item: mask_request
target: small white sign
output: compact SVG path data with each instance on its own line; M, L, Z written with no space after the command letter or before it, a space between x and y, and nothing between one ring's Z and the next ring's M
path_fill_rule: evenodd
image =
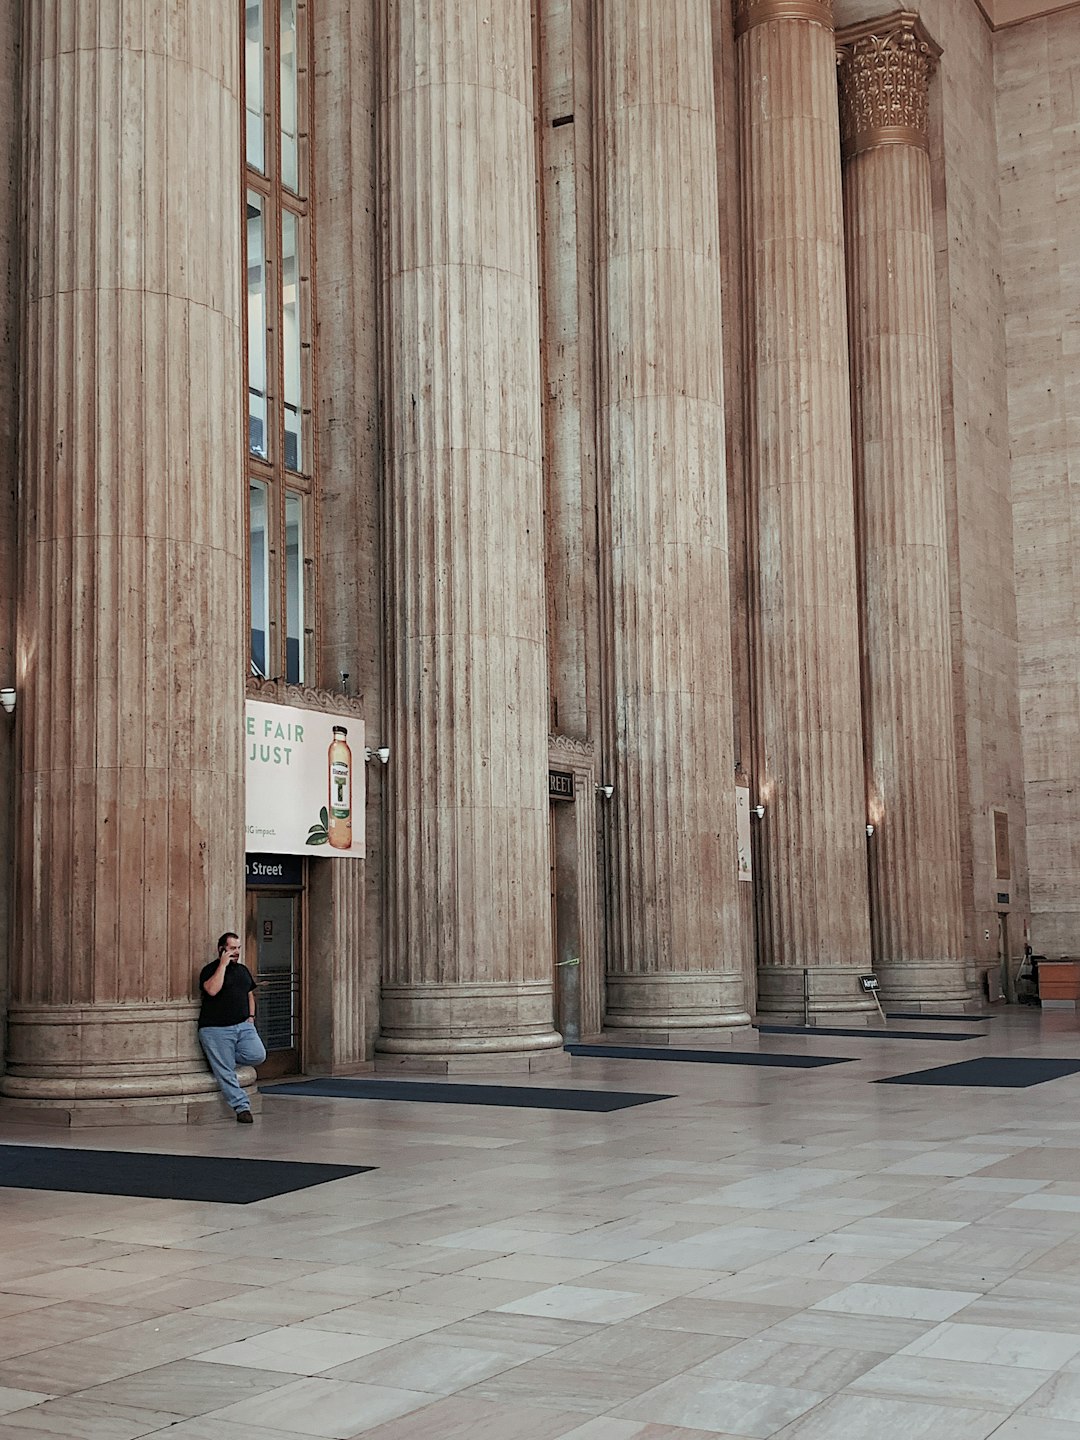
M363 858L365 854L364 723L354 715L340 716L248 699L245 706L246 849L248 853L294 854L335 858Z

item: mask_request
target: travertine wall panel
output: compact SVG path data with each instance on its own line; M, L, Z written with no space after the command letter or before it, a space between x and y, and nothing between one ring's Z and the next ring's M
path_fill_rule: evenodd
M594 102L592 0L540 0L535 7L536 123L539 175L546 558L550 729L564 739L562 756L552 751L552 765L576 767L574 821L554 805L551 828L556 895L556 947L562 964L557 981L561 1009L569 1009L564 996L577 986L582 1034L598 1032L603 1018L605 939L596 823L610 811L596 799L601 683L596 481Z
M318 261L318 377L320 650L318 683L330 691L340 690L346 673L348 694L362 698L368 746L383 745L383 685L382 542L379 475L380 459L376 128L377 55L376 6L324 0L314 8L315 120L315 219ZM366 859L362 862L312 861L309 995L328 986L337 998L328 1045L318 1043L312 1025L313 1048L326 1068L343 1068L370 1056L378 1021L384 860L383 811L386 771L378 765L359 768L354 781L366 783Z
M954 696L966 958L985 967L998 959L996 895L1001 889L994 875L992 809L1009 812L1012 838L1011 941L1013 955L1019 953L1027 893L1009 468L1002 263L994 111L993 36L974 0L925 0L917 9L926 27L943 52L931 93L931 132L937 260L937 292L950 572ZM880 0L835 0L837 27L874 18L895 7Z
M1080 11L1030 21L996 35L997 132L1000 173L1016 574L1028 853L1031 872L1032 946L1038 954L1080 954L1080 375L1080 86Z
M596 497L596 457L593 193L593 97L591 7L586 0L540 0L537 29L537 126L540 167L540 244L543 336L544 436L551 731L581 739L596 735L599 716L599 686Z

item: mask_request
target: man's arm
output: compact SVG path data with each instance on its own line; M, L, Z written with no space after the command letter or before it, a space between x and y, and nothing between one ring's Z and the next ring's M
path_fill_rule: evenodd
M212 997L220 994L229 960L229 955L224 951L219 958L216 970L203 982L201 987L207 995Z

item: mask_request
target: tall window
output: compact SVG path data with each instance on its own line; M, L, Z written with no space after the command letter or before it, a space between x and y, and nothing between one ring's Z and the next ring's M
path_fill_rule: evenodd
M316 475L313 424L313 337L310 21L311 0L241 0L244 52L245 221L247 421L249 508L249 609L251 673L301 684L310 679L314 657L314 557Z

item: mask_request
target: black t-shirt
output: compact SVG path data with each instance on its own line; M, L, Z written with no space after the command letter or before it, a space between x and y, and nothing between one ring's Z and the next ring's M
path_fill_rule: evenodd
M217 970L218 961L212 961L202 968L200 976L201 1007L198 1024L198 1028L228 1027L242 1023L250 1019L249 995L256 987L254 979L245 965L238 961L230 963L225 970L221 991L212 997L203 988L204 982Z

